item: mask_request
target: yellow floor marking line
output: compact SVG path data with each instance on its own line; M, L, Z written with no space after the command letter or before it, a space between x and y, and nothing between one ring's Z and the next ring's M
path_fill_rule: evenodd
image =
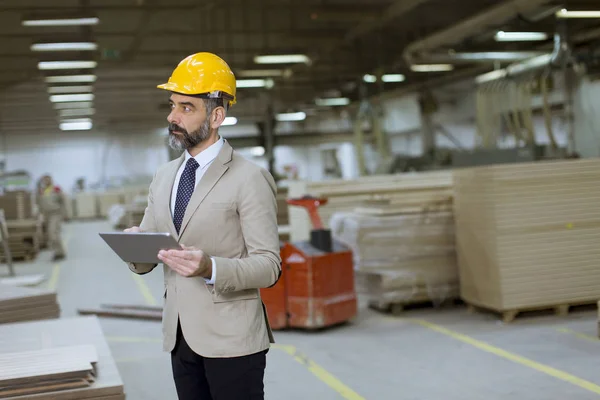
M61 269L61 265L60 263L56 263L53 267L52 273L47 285L47 288L51 290L56 290L58 284L58 280L60 275ZM68 255L68 246L70 241L71 235L67 233L63 242L63 245L67 252L67 257Z
M151 292L143 277L134 273L132 275L137 285L140 292L148 305L154 306L158 305L158 304Z
M366 400L364 398L355 392L322 367L317 364L301 353L293 346L289 345L280 345L274 344L271 348L281 350L292 356L296 361L303 365L320 380L329 386L341 395L344 399L351 400Z
M320 380L329 386L341 395L344 399L351 400L364 400L366 399L359 395L323 368L298 351L295 346L290 345L272 344L271 348L282 351L290 355L298 362L303 365ZM161 343L163 339L147 337L123 337L109 336L106 338L108 342L123 343ZM134 362L143 360L145 358L132 358L130 359L122 359L116 361L118 362Z
M538 371L558 379L572 384L581 388L600 395L600 386L588 381L565 372L515 354L462 334L423 320L410 320L415 323L432 330L468 344L479 349Z
M588 341L596 342L600 342L599 338L594 336L585 334L571 330L567 328L557 328L556 330L562 333L564 333L569 334Z

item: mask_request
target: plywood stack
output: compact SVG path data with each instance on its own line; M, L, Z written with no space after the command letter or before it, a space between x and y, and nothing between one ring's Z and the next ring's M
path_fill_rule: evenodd
M0 324L5 324L15 322L51 319L58 318L60 314L60 308L57 299L56 292L44 289L14 286L0 284Z
M277 200L277 221L279 229L279 239L282 241L289 241L289 217L287 200L288 196L288 187L279 187L276 198Z
M5 216L7 220L12 220L31 219L33 216L33 198L31 192L19 190L20 191L8 191L0 196L0 208L4 210Z
M565 314L571 305L594 303L600 298L600 247L597 242L600 235L600 159L555 161L479 167L455 172L455 211L461 292L463 299L474 307L480 307L503 313L504 321L510 321L521 311L549 308Z
M11 253L13 259L31 260L36 257L39 252L44 235L43 228L43 219L39 214L37 218L13 220L7 220L7 225L9 237L8 242ZM0 245L0 260L4 260L4 250Z
M73 208L74 218L81 219L91 219L98 218L99 215L97 199L95 194L91 192L81 192L73 195Z
M104 218L108 217L110 208L114 205L120 204L124 204L125 198L124 194L120 191L108 191L104 192L100 192L96 194L97 201L98 205L98 213L99 217Z
M401 204L404 210L420 211L424 205L440 202L451 197L452 193L452 175L450 171L427 172L372 176L351 180L332 180L317 182L298 181L289 183L288 197L301 197L307 195L328 198L328 204L320 208L319 212L325 226L328 227L332 215L337 212L352 211L366 201L377 200L385 200L393 204ZM306 211L297 207L289 207L290 236L292 241L308 240L312 227Z
M455 250L455 245L453 215L451 211L451 199L435 204L423 204L423 211L416 213L411 200L405 204L398 203L391 205L369 204L359 207L353 212L336 213L331 220L331 227L334 238L350 247L353 251L357 292L367 295L370 305L379 309L399 311L406 305L415 303L430 302L437 304L458 298L458 274Z
M50 349L34 350L0 354L0 398L18 398L22 396L57 392L70 389L89 388L95 379L98 357L94 346L73 346Z
M15 379L15 366L20 365L18 381L21 386L17 389L30 391L34 389L37 393L22 394L18 396L4 397L22 400L125 400L123 384L117 368L96 317L80 317L67 319L10 324L0 326L0 387L5 386L1 380ZM60 379L56 376L61 372ZM34 358L40 362L33 362ZM4 394L0 392L0 399Z

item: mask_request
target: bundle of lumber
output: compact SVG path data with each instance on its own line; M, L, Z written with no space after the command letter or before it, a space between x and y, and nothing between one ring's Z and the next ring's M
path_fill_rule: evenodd
M7 191L0 195L0 208L4 210L5 216L7 220L16 220L29 219L33 217L33 194L29 191L20 190L16 191Z
M290 240L289 232L289 217L287 200L288 196L288 187L278 187L276 199L277 203L277 221L279 229L279 240L285 242Z
M351 248L354 260L357 292L367 295L370 304L376 308L400 310L404 305L424 302L441 303L458 297L458 274L455 250L454 223L450 199L442 203L423 204L423 208L429 211L412 212L397 204L388 203L387 205L369 203L356 208L354 212L342 212L334 214L331 220L332 235L335 239Z
M60 314L60 309L57 298L56 292L45 289L0 284L0 324L5 324L15 322L39 320L52 319L58 318Z
M5 353L0 354L0 398L12 398L30 395L55 392L63 390L85 388L89 388L95 379L98 357L94 346L88 345L84 346L73 346Z
M330 220L334 213L351 211L368 201L377 200L383 200L388 202L400 212L421 212L438 203L448 204L448 199L452 198L452 173L448 171L436 171L432 172L406 173L401 174L369 176L351 180L330 180L318 182L297 181L288 183L288 197L301 197L307 195L328 198L328 203L318 209L325 228L329 226ZM294 241L301 240L308 240L312 227L306 210L295 207L289 207L290 238Z
M38 218L14 220L7 220L8 240L9 247L13 259L19 259L30 260L36 257L40 250L42 240L44 235L43 228L43 220L41 216L36 217ZM4 261L4 250L0 245L0 259Z
M547 308L565 314L570 306L588 303L593 304L600 298L600 279L598 238L600 234L600 159L588 159L500 165L471 168L455 172L455 214L457 230L457 245L462 298L474 308L479 307L502 313L505 321L511 321L519 312Z
M0 398L13 398L21 400L125 400L123 384L98 321L94 316L73 318L2 325L0 329Z

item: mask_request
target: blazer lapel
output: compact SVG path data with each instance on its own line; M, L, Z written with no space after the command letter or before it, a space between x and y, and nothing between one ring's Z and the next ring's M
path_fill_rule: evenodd
M168 184L168 190L162 190L157 194L160 198L160 207L164 210L164 214L159 211L159 215L167 215L167 225L170 233L173 237L178 238L179 236L176 231L173 221L171 210L171 196L177 172L181 165L185 159L185 153L178 158L177 162L172 163L168 170L166 172L166 181Z
M226 140L224 145L214 161L208 168L194 191L186 209L180 230L179 237L182 235L193 214L205 198L229 167L227 164L231 161L233 149Z

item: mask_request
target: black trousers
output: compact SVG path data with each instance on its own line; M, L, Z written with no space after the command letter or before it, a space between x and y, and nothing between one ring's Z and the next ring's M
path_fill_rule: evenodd
M208 358L198 355L190 348L182 334L180 326L178 326L177 343L171 354L172 367L175 384L179 400L264 400L264 385L263 381L266 364L266 351L246 356L230 358Z

